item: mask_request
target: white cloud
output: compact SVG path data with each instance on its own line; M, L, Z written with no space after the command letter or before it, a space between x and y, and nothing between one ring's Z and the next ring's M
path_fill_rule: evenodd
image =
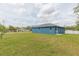
M58 20L57 22L55 19L53 23L52 21L52 23L62 26L72 26L77 24L75 22L77 21L74 19L65 19L63 20Z
M12 11L15 12L18 16L25 12L27 10L24 8L17 8Z
M73 19L77 19L76 18L76 17L73 13L74 10L72 9L77 5L73 3L72 5L72 3L68 4L64 3L66 4L56 4L52 3L54 4L41 4L36 6L38 6L37 9L38 7L40 11L38 12L37 17L41 19L42 19L43 23L46 22L54 23L61 24L61 22L63 22L62 25L70 25L71 23L71 25L75 23ZM70 20L69 21L69 19L70 19ZM76 21L77 20L75 20L75 21Z
M55 4L44 4L46 5L41 5L40 10L37 16L39 17L46 18L47 17L54 12L55 12Z
M55 3L48 3L50 4L45 3L41 4L40 2L40 4L36 3L38 4L34 3L36 4L29 3L23 4L25 3L21 4L16 4L18 3L14 4L10 4L6 3L7 4L0 4L0 18L1 18L5 19L3 18L7 19L6 22L6 23L11 24L12 23L16 25L17 24L18 25L22 23L22 24L26 24L27 25L28 24L33 25L31 24L44 23L48 22L60 24L60 26L62 21L63 23L62 22L63 25L66 24L64 25L69 24L74 24L74 20L68 20L71 19L75 18L74 14L73 16L73 10L72 10L74 5L76 4L61 4L57 3L59 4ZM14 21L11 21L12 20Z

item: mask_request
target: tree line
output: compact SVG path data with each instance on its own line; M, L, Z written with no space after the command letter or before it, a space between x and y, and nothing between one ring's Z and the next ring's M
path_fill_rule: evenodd
M0 38L2 39L5 33L10 32L18 32L16 31L20 29L24 30L22 29L27 30L31 31L32 29L32 27L31 26L23 27L17 27L10 25L9 27L3 26L5 25L0 24Z

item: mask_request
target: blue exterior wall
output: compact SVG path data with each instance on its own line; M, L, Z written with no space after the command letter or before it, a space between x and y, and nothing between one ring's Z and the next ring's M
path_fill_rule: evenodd
M64 30L65 32L64 28L60 27L32 27L32 32L36 33L40 33L49 34L64 34Z

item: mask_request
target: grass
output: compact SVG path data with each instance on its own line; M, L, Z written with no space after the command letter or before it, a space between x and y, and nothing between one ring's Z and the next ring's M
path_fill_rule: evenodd
M79 49L79 35L55 35L43 34L39 34L28 32L19 32L15 33L7 33L5 34L3 39L1 40L0 38L0 56L77 56L78 55L79 57L79 51L78 53Z

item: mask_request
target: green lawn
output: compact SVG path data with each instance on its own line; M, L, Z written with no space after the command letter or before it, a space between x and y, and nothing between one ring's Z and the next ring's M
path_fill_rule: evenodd
M26 33L22 32L17 33L19 32L15 33L7 33L5 34L3 39L1 40L0 38L0 55L3 56L7 55L11 56L9 55L14 56L56 56L56 55L60 56L61 54L61 56L66 55L64 56L71 55L79 55L79 35L55 35L41 34L37 34L29 32L24 32Z

